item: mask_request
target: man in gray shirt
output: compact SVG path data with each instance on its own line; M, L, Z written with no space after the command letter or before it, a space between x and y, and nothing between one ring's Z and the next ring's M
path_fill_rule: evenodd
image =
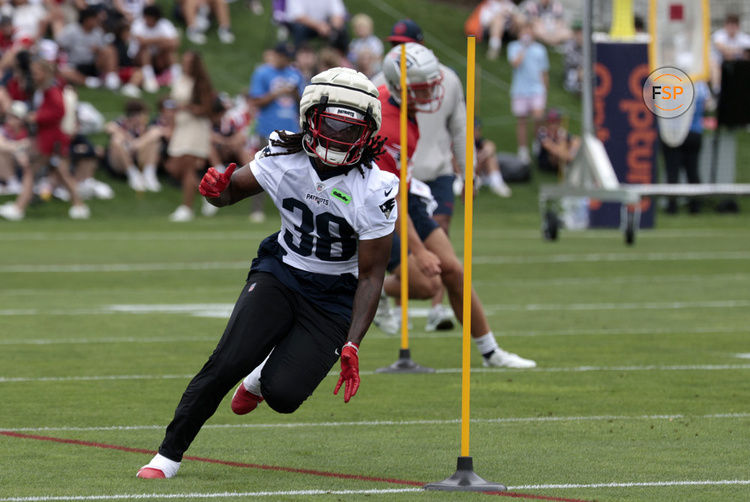
M98 12L94 7L87 7L79 13L79 23L71 23L64 27L56 41L68 56L68 65L61 69L61 74L66 80L75 85L85 85L92 88L98 87L103 83L99 77L103 77L104 85L112 91L120 87L120 80L117 73L117 55L114 47L108 44L104 31L101 27Z

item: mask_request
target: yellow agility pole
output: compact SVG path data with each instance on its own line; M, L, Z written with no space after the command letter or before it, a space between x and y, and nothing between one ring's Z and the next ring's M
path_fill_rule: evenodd
M466 115L466 161L465 184L464 229L464 262L463 307L462 360L462 375L461 454L458 458L456 473L442 481L425 485L424 489L450 491L480 491L484 492L507 491L507 486L487 481L473 472L473 460L469 453L470 415L470 388L471 330L472 264L473 215L474 135L475 87L475 36L467 39Z
M400 141L400 205L399 209L400 221L400 231L401 295L401 350L409 350L408 325L408 220L407 214L408 202L408 119L406 53L406 45L402 43L400 58Z
M472 37L467 48L467 64L466 126L465 182L464 225L464 251L462 353L462 396L461 456L469 457L470 411L471 318L473 216L474 172L474 118L475 96L475 69L473 64L475 47L472 42L476 39Z
M406 53L406 44L402 44L400 58L400 158L399 211L400 225L399 229L400 243L400 260L401 278L400 282L401 318L401 342L398 361L386 367L375 369L379 373L421 373L434 372L434 368L424 367L414 362L410 356L408 325L408 190L408 101Z

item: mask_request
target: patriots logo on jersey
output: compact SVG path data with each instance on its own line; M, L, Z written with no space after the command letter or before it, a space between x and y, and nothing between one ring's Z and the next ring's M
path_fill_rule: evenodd
M262 158L268 156L271 152L270 146L265 146L261 151L259 157Z
M391 198L379 206L380 210L382 211L386 218L387 219L389 218L395 206L395 198Z

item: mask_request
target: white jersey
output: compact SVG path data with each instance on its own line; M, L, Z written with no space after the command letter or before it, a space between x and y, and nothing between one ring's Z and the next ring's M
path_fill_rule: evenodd
M344 174L321 180L309 156L304 151L294 154L270 155L284 150L269 145L258 153L250 164L251 171L260 185L269 195L280 212L282 223L276 240L283 251L281 259L284 264L309 273L336 276L347 274L358 276L358 240L368 240L387 236L394 231L397 212L395 201L398 191L398 179L392 174L381 170L374 165L371 169L363 168L364 176L355 168ZM269 139L278 139L278 134L274 132Z

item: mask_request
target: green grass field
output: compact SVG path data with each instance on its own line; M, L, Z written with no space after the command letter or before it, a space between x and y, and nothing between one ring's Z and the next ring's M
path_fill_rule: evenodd
M750 233L746 216L662 217L657 230L640 233L636 247L626 248L617 232L564 233L558 243L541 241L534 214L511 211L515 199L501 201L483 192L477 200L474 277L502 346L539 361L536 370L484 370L473 352L471 453L481 476L508 484L514 492L586 500L742 500L750 497L748 485L660 486L672 482L747 480L747 433L750 417L747 371L748 332ZM175 227L161 216L131 215L76 223L53 215L2 228L0 278L0 430L149 450L157 448L182 390L215 345L259 240L279 225L276 216L262 226L249 227L246 205L224 209L216 218ZM425 482L450 475L459 452L460 382L460 332L425 334L423 318L415 318L411 344L415 360L441 370L437 375L372 375L372 371L395 360L399 340L372 328L361 351L363 379L359 394L348 405L331 395L336 376L329 376L310 400L293 416L276 415L265 406L243 418L231 414L228 397L189 450L190 455L225 461ZM227 492L270 492L272 500L462 500L480 496L413 492L336 495L280 495L284 491L413 489L407 485L185 461L177 478L166 482L145 482L133 476L149 454L0 435L0 501L113 495L174 494L185 500ZM659 486L591 487L600 483L653 483ZM461 236L460 214L452 229Z
M56 201L31 207L21 224L0 223L0 502L127 499L344 501L481 500L487 495L423 492L419 485L452 475L460 450L461 332L425 333L424 318L415 317L411 337L414 360L439 370L435 375L374 375L375 369L395 361L400 341L372 327L361 349L361 390L349 404L331 394L337 377L328 376L312 397L292 416L274 414L265 404L245 418L231 414L228 396L193 444L176 478L155 483L134 478L156 449L189 378L199 370L218 340L260 240L279 227L276 213L263 225L249 225L247 203L222 210L217 217L179 225L167 223L166 216L179 202L177 189L137 197L122 183L113 180L116 200L92 202L92 221L68 221L65 204ZM515 496L536 500L667 501L750 501L747 451L750 426L750 342L750 220L746 214L658 215L656 229L639 233L635 247L626 247L617 231L562 232L558 243L541 240L536 205L538 182L550 180L536 177L531 184L513 186L514 196L504 201L482 191L475 203L474 278L500 345L539 362L535 370L487 370L472 346L471 451L479 475L506 484ZM439 56L461 71L462 25L467 11L422 0L375 2L346 2L351 10L371 13L382 36L401 12L420 20ZM238 2L231 7L238 44L232 51L210 41L205 51L220 88L239 93L260 55L253 44L271 44L273 29L247 14ZM486 131L504 150L513 148L513 122L507 120L507 64L499 62L483 71L480 105ZM123 100L101 92L83 93L113 117ZM748 133L740 133L739 179L748 181ZM452 230L457 251L462 253L462 207L459 203ZM573 111L579 106L574 99L556 90L550 100ZM560 71L559 57L553 56L553 80Z

